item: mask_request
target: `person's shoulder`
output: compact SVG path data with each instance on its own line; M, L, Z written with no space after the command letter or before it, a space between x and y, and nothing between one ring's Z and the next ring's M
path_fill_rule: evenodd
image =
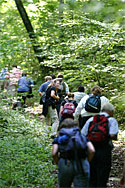
M49 86L52 87L50 88L55 90L56 88L53 86Z
M41 88L42 87L47 83L45 82L41 84Z
M108 98L103 95L102 94L100 98L106 100L108 100Z
M103 115L107 117L109 122L112 124L113 123L118 124L117 120L113 117L109 116L109 114L105 112L101 112L100 115Z
M53 86L52 86L49 87L51 92L53 90L56 91L56 88Z
M85 97L84 95L80 102L82 102L88 99L90 95L86 94Z
M117 120L113 117L111 117L109 116L108 120L112 123L118 124Z

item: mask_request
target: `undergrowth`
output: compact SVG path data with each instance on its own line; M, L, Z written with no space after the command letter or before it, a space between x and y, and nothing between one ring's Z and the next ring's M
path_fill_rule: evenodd
M52 163L51 152L51 140L48 139L48 135L46 134L44 125L39 121L35 119L30 119L28 115L15 111L4 109L0 105L0 149L1 153L0 158L0 187L24 187L26 188L31 187L35 187L45 188L49 187L54 188L54 185L56 174L54 176L55 167ZM4 121L6 123L4 126Z

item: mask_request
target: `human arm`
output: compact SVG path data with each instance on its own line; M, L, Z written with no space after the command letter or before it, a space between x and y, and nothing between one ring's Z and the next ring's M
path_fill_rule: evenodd
M38 91L41 97L43 95L44 89L44 85L42 84L39 89Z
M117 140L117 135L111 134L110 137L112 140Z
M43 92L39 92L39 95L42 96L43 94Z
M94 156L95 153L95 149L92 143L90 141L86 144L88 144L88 161L90 162Z
M58 159L59 161L58 156L58 144L53 144L52 151L52 156L55 163L58 164Z
M51 97L57 100L59 100L59 96L56 96L55 91L56 90L51 90Z
M110 139L115 140L117 140L117 136L119 128L118 130L118 123L116 119L112 117L110 117L108 118L109 122L109 131Z
M60 118L61 114L61 113L63 109L63 106L61 104L59 115Z
M80 102L79 102L74 114L74 119L77 120L79 116L80 115L82 110L84 109L86 101L89 96L87 95L83 97Z
M32 89L34 85L34 83L29 77L29 88L32 93Z
M69 92L69 88L67 83L65 81L65 91L67 95Z

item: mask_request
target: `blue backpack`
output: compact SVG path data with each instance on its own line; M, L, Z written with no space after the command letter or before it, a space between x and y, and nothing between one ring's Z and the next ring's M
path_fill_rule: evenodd
M101 98L100 100L101 95L95 96L97 95L90 95L88 99L86 101L85 106L85 110L88 112L99 113L101 109Z
M86 158L87 154L87 140L85 136L83 136L79 130L80 129L76 127L74 128L62 128L59 133L59 136L55 139L57 139L57 144L58 142L60 155L63 158L70 159L74 159L78 158L78 159L82 158Z

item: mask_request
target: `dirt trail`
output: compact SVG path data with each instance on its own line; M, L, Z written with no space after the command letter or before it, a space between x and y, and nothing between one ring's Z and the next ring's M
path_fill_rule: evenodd
M119 182L122 176L123 168L123 166L125 158L125 131L118 131L120 132L119 135L118 141L115 141L114 144L114 148L112 152L112 166L110 174L109 182L108 183L108 187L117 188L119 188L120 187Z

